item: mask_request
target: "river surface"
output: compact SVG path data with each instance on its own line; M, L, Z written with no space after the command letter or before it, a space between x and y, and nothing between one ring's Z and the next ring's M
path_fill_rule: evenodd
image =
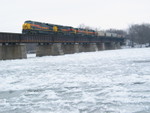
M0 113L150 113L150 48L145 48L143 49L126 49L105 51L74 54L58 56L34 57L34 55L29 55L29 59L17 60L12 60L0 61Z

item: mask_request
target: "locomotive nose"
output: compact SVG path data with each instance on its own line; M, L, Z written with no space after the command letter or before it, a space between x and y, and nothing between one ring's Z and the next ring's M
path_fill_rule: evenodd
M27 23L24 23L23 25L23 29L31 29L31 25Z

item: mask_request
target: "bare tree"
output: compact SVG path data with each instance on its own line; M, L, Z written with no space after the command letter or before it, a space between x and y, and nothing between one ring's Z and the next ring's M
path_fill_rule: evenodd
M126 36L127 34L128 33L124 30L113 29L110 29L106 30L106 32L115 33L119 35Z
M133 24L135 25L131 25L128 30L128 36L130 40L139 44L142 44L149 43L150 46L150 24L143 24L139 25L137 24Z
M80 24L78 28L80 28L90 30L93 28L84 24Z
M98 28L94 28L90 26L83 24L81 24L77 27L80 28L88 30L91 30L100 31L100 27Z

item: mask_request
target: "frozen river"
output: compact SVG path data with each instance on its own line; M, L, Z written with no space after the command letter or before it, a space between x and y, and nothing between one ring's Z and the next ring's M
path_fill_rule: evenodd
M20 60L14 60L0 61L0 113L150 113L150 48L145 49L128 49L107 51L84 53L75 54L69 55L58 56L34 57L30 55L28 59Z

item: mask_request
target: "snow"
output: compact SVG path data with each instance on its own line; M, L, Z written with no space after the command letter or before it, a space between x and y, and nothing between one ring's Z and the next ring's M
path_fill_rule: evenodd
M150 48L142 48L138 49L126 49L105 51L74 54L58 56L35 57L35 54L31 55L28 55L28 59L18 60L12 60L0 61L0 113L149 113L150 109L150 89L149 91L150 83Z

